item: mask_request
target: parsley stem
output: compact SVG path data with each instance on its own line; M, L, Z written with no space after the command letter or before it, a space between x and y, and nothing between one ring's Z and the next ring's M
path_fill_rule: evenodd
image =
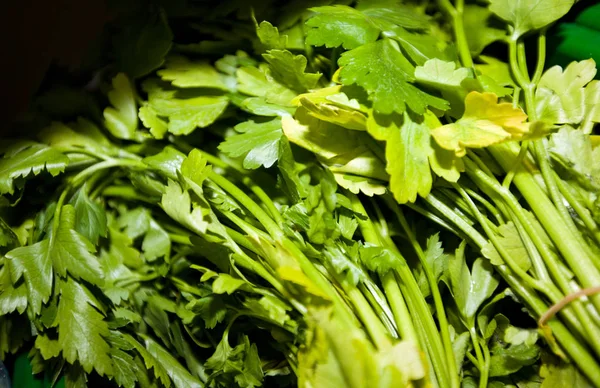
M474 348L476 357L477 365L480 372L480 376L479 387L483 388L487 387L487 381L484 380L484 371L485 363L482 351L479 345L475 327L470 327L472 328L468 328L468 333L469 332L473 348Z
M402 211L395 201L389 195L385 197L385 201L392 210L409 239L412 246L418 257L424 271L429 284L430 290L434 300L434 304L440 326L441 338L444 347L448 371L450 378L451 387L458 387L460 384L458 377L458 373L450 336L448 328L449 326L444 307L440 292L437 284L437 280L433 274L422 249L411 229Z
M283 248L289 251L292 256L295 257L302 270L311 281L325 293L330 297L336 307L337 311L345 321L355 323L356 319L347 305L330 282L326 279L323 276L313 264L295 244L285 237L284 233L274 220L255 202L244 192L226 178L213 171L211 171L207 177L232 196L254 216L259 221L274 240L280 242Z
M555 172L555 177L558 188L561 193L578 215L581 220L588 229L589 232L598 244L600 244L600 230L598 227L598 225L591 216L588 210L584 208L581 204L571 192L567 185L559 178Z
M525 46L523 41L519 41L517 44L517 61L522 75L527 82L527 83L531 83L527 66L527 62L525 50Z
M532 83L538 84L543 72L545 64L546 52L546 27L539 32L538 39L538 46L537 61L535 70L532 79Z

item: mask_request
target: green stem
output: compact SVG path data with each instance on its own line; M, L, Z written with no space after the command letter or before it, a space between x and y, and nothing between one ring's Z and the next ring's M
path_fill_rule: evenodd
M300 267L309 279L327 295L331 298L339 313L347 322L356 322L356 319L347 305L330 282L328 282L318 270L299 248L297 245L285 237L284 233L276 222L257 204L245 193L223 176L211 171L209 174L209 179L226 191L248 210L263 226L273 239L281 244L282 248L286 249L297 261Z
M528 71L527 64L525 49L525 46L523 41L519 41L517 44L517 59L519 67L519 69L521 72L525 80L529 83L531 82Z
M577 214L597 243L600 244L600 230L598 226L594 220L591 216L589 212L575 197L571 192L567 186L555 173L555 177L558 188L561 193L565 199L569 202L570 206L574 209Z
M436 279L431 269L423 251L412 231L398 204L389 195L384 197L387 205L391 208L404 231L408 237L418 257L427 278L433 299L439 323L442 341L443 344L452 387L457 387L461 385L458 377L458 370L456 364L449 331L449 326L445 311L444 306Z
M475 356L477 363L477 367L480 371L480 375L483 376L483 372L485 361L480 347L475 328L473 327L468 329L472 344L475 351ZM484 388L488 386L484 382L483 378L480 377L479 388Z
M544 28L539 32L538 39L538 51L536 67L532 79L532 83L538 84L543 72L545 64L546 52L546 29Z
M594 287L600 284L600 272L589 258L587 252L573 235L570 229L564 223L560 214L537 183L533 174L527 171L522 166L515 174L514 181L517 187L550 237L565 259L570 268L581 282L584 288ZM504 145L499 145L488 148L505 170L511 168L515 157L509 148ZM600 308L600 297L596 295L590 298L594 301L596 308Z
M489 377L489 373L491 362L491 358L489 349L486 343L482 341L484 343L481 343L481 348L483 349L483 353L484 363L482 370L480 370L481 375L480 378L480 382L479 386L483 388L483 387L487 387Z

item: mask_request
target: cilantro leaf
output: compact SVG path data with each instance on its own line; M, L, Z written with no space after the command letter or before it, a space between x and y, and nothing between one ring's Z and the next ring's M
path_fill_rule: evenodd
M193 62L186 58L181 56L172 56L167 59L164 69L157 71L162 80L171 82L175 86L183 88L212 88L227 91L228 89L223 82L219 73L207 61L199 62Z
M138 121L137 110L134 87L128 77L124 73L119 73L112 79L112 89L108 92L108 96L111 106L105 108L104 113L105 125L111 134L117 138L129 140L134 139L136 135Z
M101 375L113 375L113 365L110 355L110 347L105 338L109 336L108 325L103 316L98 310L98 302L89 290L69 277L64 281L60 281L60 299L56 319L54 324L58 326L58 339L64 359L72 364L77 360L88 374L93 368Z
M419 114L423 114L428 106L434 107L443 110L447 109L447 102L439 98L430 95L422 91L411 83L415 81L414 74L414 68L402 54L395 42L386 39L364 45L342 54L339 63L342 68L340 74L340 80L345 85L357 84L366 90L373 105L375 111L385 114L389 114L393 112L402 113L408 108Z
M523 0L491 0L489 9L494 13L511 24L514 29L512 33L512 39L517 39L528 31L540 29L555 21L563 16L568 12L575 2L574 0L535 0L531 1Z
M226 138L219 146L220 150L229 156L234 158L243 156L243 167L249 169L255 169L261 166L269 168L277 161L279 153L279 142L283 134L282 127L280 119L273 119L273 120L261 123L250 121L239 124L234 129L240 133Z
M60 152L50 147L38 143L27 141L19 141L4 148L0 148L0 152L4 150L4 158L0 160L0 194L14 194L14 180L20 177L25 177L32 173L37 175L44 170L48 171L52 176L56 176L60 173L64 171L69 162L69 158Z

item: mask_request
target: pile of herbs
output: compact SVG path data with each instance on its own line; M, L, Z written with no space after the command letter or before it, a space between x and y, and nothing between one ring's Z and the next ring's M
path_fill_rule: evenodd
M214 387L300 386L305 387L501 387L600 386L600 161L600 147L592 129L600 119L600 89L593 60L572 63L565 68L545 67L547 28L571 10L574 0L406 1L389 0L335 1L186 1L117 2L113 20L78 74L57 73L48 81L26 117L17 123L19 136L1 139L0 151L0 360L26 351L36 373L65 379L67 386Z

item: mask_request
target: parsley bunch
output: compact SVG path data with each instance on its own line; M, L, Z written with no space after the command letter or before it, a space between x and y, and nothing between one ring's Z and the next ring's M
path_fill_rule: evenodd
M480 386L600 386L600 171L600 153L593 126L600 121L600 93L593 60L545 69L546 30L569 11L574 0L531 1L492 0L488 3L440 0L436 2L382 0L342 1L228 1L216 3L185 1L125 2L115 9L117 17L100 40L88 68L99 70L84 88L68 77L41 91L28 117L19 123L22 137L2 140L0 166L0 358L27 351L35 372L63 378L68 386L176 387L294 385L305 387Z

